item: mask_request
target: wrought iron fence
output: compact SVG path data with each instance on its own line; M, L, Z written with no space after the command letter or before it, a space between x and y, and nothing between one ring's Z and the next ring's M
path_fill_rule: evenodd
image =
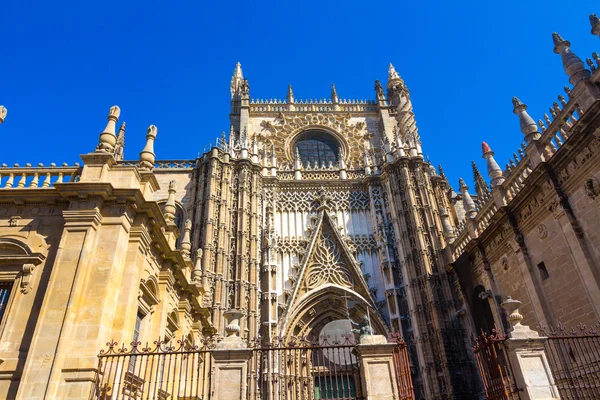
M555 383L560 393L562 399L596 399L600 397L600 322L591 328L579 323L576 328L567 329L564 325L560 324L555 328L545 328L539 327L541 334L548 337L545 346L547 358L554 377Z
M482 380L486 397L489 400L516 400L520 399L520 390L515 383L509 359L504 346L507 337L499 333L494 329L491 335L483 332L478 338L474 338L474 351L478 367Z
M118 347L116 342L107 343L108 349L100 352L96 383L90 398L96 400L107 400L134 399L138 400L155 399L210 399L210 384L212 360L211 352L214 347L214 340L203 341L201 347L178 341L176 347L169 343L159 340L154 342L154 346L141 347L141 342L132 342L130 349L124 346Z
M287 340L279 339L267 344L261 344L259 340L248 344L252 351L248 363L247 398L251 400L362 400L367 397L362 379L359 358L355 351L356 346L354 335L350 334L334 341L328 336L322 336L313 341L303 337ZM107 343L108 349L100 352L95 386L90 396L92 400L128 400L165 399L208 400L214 397L214 384L211 380L213 365L213 352L216 346L215 339L205 339L199 347L179 340L176 346L159 340L152 346L141 347L141 342L132 342L130 347L119 346L116 342ZM396 346L393 357L400 400L414 400L406 343L398 336L390 339Z

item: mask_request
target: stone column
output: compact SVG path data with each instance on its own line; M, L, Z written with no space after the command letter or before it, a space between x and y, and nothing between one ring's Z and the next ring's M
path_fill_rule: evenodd
M517 310L521 302L509 297L502 305L509 314L509 321L512 327L508 338L505 343L508 357L516 384L522 391L520 395L522 400L538 400L561 399L555 383L545 352L544 345L548 337L540 337L538 333L527 326L521 324L523 317Z
M356 348L360 363L363 394L366 400L394 400L399 398L398 390L397 377L393 360L393 352L396 346L396 343L388 343L386 339L383 335L364 335L360 337L360 344Z
M212 352L214 364L213 365L213 379L211 383L211 388L212 398L216 400L244 400L248 398L247 391L248 362L251 356L252 350L247 348L239 336L240 329L239 320L244 314L238 311L230 311L223 314L230 321L225 328L228 336L222 341L218 343L216 349Z

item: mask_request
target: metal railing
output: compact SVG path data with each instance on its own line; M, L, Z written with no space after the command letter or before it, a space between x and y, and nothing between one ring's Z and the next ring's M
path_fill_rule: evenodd
M591 328L579 323L576 328L567 329L564 325L560 324L555 328L539 328L542 335L548 337L545 346L546 354L554 377L555 383L562 399L597 399L600 395L600 322Z

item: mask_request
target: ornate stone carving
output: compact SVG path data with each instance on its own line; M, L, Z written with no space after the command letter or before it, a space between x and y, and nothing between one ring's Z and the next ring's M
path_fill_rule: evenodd
M368 136L368 132L365 130L366 126L364 122L359 122L355 124L350 123L351 114L332 113L328 114L324 113L312 114L280 113L277 119L277 125L267 121L261 122L262 131L258 135L268 139L272 142L275 153L278 160L287 160L293 163L294 157L292 146L291 146L297 134L306 129L311 128L321 128L326 130L336 137L342 146L342 152L346 157L346 164L356 161L361 160L361 150L364 139Z

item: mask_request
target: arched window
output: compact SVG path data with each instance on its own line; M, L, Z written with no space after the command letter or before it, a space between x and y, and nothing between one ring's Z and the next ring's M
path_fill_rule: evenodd
M316 163L320 166L324 164L327 166L330 164L337 165L340 155L340 146L338 141L330 134L322 130L313 129L301 133L296 140L294 152L298 152L301 160L304 165L308 162L312 165Z

